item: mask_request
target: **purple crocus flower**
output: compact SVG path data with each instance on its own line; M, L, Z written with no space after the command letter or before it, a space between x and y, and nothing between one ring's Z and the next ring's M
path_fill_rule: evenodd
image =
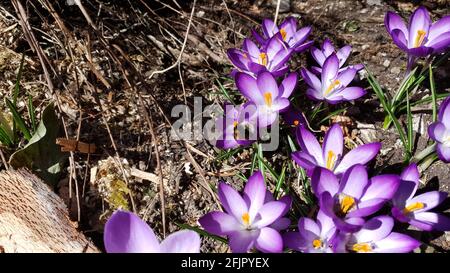
M262 25L262 29L263 33L262 37L256 30L252 29L252 34L259 44L266 45L270 38L276 37L278 39L285 42L288 47L293 49L297 52L301 52L307 49L314 41L306 41L308 37L311 32L311 27L304 27L297 30L297 20L293 17L288 17L281 23L279 27L270 19L264 19Z
M297 140L302 150L292 153L292 157L296 163L305 169L310 176L315 167L324 167L338 175L340 175L353 166L357 164L365 164L372 160L378 153L381 147L381 143L377 142L362 145L355 148L343 156L344 139L342 130L339 125L340 124L334 123L330 128L325 135L322 147L312 133L303 126L300 126L297 130Z
M251 176L245 186L242 197L236 190L224 183L220 183L218 189L218 195L225 212L215 211L207 214L199 219L199 222L206 231L219 236L228 236L231 250L235 253L247 252L254 247L263 252L281 252L283 248L283 243L282 238L276 226L286 227L285 220L282 216L287 213L290 206L291 200L288 196L277 201L270 201L266 203L266 187L262 173L258 171ZM283 219L281 224L277 224L278 219Z
M434 23L432 21L426 8L422 6L415 10L411 17L410 16L408 28L402 18L398 14L391 12L387 12L385 19L385 26L388 32L391 36L395 44L411 56L422 57L432 54L436 54L445 50L450 44L450 16L446 16Z
M238 106L234 106L230 104L225 105L225 117L219 117L216 121L216 128L219 133L216 141L215 146L222 149L226 149L235 148L239 146L246 146L256 141L256 119L255 121L256 113L256 107L249 103ZM245 131L251 133L245 139Z
M346 252L369 253L408 253L420 246L420 242L404 234L391 231L394 225L394 220L388 216L379 216L373 218L366 222L358 232L351 234L340 234L338 237L335 249L336 252Z
M400 178L396 175L379 175L369 179L366 168L361 165L355 165L346 171L340 180L328 169L318 167L314 171L311 180L311 185L314 192L320 201L320 207L326 215L332 218L337 228L344 232L357 232L364 223L363 217L368 216L376 212L383 206L385 202L393 197L400 183Z
M160 243L151 228L135 214L130 212L118 210L110 217L105 226L104 235L104 240L105 248L108 253L200 253L200 237L196 232L187 230L178 231L170 235Z
M254 76L263 71L267 71L272 73L276 77L284 75L289 70L287 63L293 51L292 49L286 47L282 41L277 37L273 37L268 41L266 46L261 49L253 42L248 38L244 40L243 46L243 50L235 49L229 49L227 52L228 57L236 69L232 71L232 75L234 75L238 72L244 72Z
M337 231L332 218L328 216L320 209L317 215L317 222L309 218L303 217L300 218L298 224L298 232L288 232L283 235L284 242L287 247L297 251L312 253L333 253L333 242Z
M339 59L335 53L333 53L328 57L326 58L323 64L320 81L315 74L304 68L301 69L301 75L309 87L306 92L308 97L314 100L321 101L325 100L331 104L336 104L343 101L348 101L357 99L363 96L366 92L362 87L348 87L348 86L354 78L358 70L354 68L348 68L340 72L339 73L340 65Z
M288 99L294 90L297 83L297 73L289 73L286 78L282 81L280 86L278 86L277 82L272 74L268 72L262 72L257 75L256 79L247 74L238 72L235 77L238 90L257 107L258 127L266 127L272 124L278 116L278 113L287 109L290 103Z
M438 121L437 121L428 126L428 133L431 139L436 140L436 151L439 159L447 163L450 163L450 102L450 96L444 100L444 102L440 106L438 117Z
M393 203L392 214L398 221L407 223L420 229L428 231L435 230L445 231L450 230L450 219L444 215L429 211L444 201L447 197L447 193L438 191L431 191L415 196L414 196L418 188L420 175L416 164L412 163L402 172L401 177L402 180L396 193L392 200Z
M296 128L307 123L306 119L303 113L294 107L292 106L290 106L286 111L282 113L283 118L287 125L291 126L292 128Z
M349 68L353 68L357 71L361 70L364 66L362 64L358 64L345 67L343 67L351 53L352 49L351 45L347 45L336 51L332 43L329 39L325 39L320 49L313 46L311 48L311 54L316 61L320 67L312 66L311 69L314 73L321 74L322 72L322 68L326 60L331 54L335 53L339 61L339 73Z

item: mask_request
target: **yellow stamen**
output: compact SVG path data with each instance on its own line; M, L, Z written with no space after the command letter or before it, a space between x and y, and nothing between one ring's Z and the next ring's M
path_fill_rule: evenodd
M293 122L294 126L298 126L300 124L299 120L294 120Z
M357 243L352 246L352 250L356 252L366 252L364 253L370 252L372 251L372 247L367 243Z
M244 58L248 59L248 56L245 52L243 55Z
M237 128L236 127L238 126L238 122L236 121L233 122L233 127Z
M355 205L355 201L353 197L349 196L345 196L341 201L340 204L340 208L342 213L347 214L348 211Z
M418 30L417 33L414 43L414 47L418 47L421 46L425 38L426 34L427 33L423 30Z
M337 86L341 83L340 81L336 79L336 80L331 83L327 89L324 95L326 96L327 95Z
M313 240L312 244L315 249L318 249L322 247L323 246L323 242L319 239L314 239L316 240Z
M264 100L266 105L269 107L273 106L272 105L272 94L269 92L265 92L263 96L264 96Z
M248 226L250 222L250 217L248 213L244 213L242 216L242 219L245 225Z
M233 130L234 134L234 137L236 140L240 138L239 129L238 131L237 125L238 127L238 122L236 121L233 122L234 132Z
M414 211L424 208L424 203L418 202L411 204L404 208L402 212L404 213L402 214L408 214Z
M259 54L259 64L264 65L262 66L267 66L267 54L263 52Z
M335 163L336 159L336 155L335 155L332 150L328 151L327 155L326 168L330 170L333 170Z
M280 33L282 37L282 38L285 42L287 33L286 31L283 27L281 30L280 28Z

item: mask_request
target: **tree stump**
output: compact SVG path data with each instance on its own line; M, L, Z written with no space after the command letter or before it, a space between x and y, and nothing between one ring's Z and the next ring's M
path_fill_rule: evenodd
M30 172L24 169L18 170L10 170L0 172L0 250L4 252L51 252L56 253L99 252L97 248L81 233L76 229L76 225L70 220L67 208L62 199L57 195L40 179Z

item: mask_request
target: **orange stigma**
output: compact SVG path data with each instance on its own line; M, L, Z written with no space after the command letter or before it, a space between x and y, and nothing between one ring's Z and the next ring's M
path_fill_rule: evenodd
M273 106L272 105L272 94L269 92L265 92L263 96L264 98L265 104L269 107Z
M357 243L352 246L352 250L356 252L361 252L365 253L370 252L372 251L372 247L367 243Z
M250 222L250 217L248 213L244 213L242 216L242 219L245 225L248 226L249 226Z
M420 47L422 44L425 38L426 34L427 33L423 30L419 30L418 29L417 34L415 38L414 45L415 49L416 47Z
M286 31L283 27L281 30L280 28L280 33L284 42L286 39L287 32Z
M293 123L294 126L298 126L300 124L299 120L294 120Z
M324 96L328 95L332 90L340 84L342 83L340 81L336 79L337 80L335 80L330 84L325 93Z
M267 58L267 54L263 52L259 54L259 63L264 66L267 66L267 62L268 62Z
M418 202L411 204L405 207L402 212L406 215L414 211L421 209L425 207L424 203Z
M312 244L315 249L318 249L322 247L323 246L323 242L319 239L316 239L312 241Z

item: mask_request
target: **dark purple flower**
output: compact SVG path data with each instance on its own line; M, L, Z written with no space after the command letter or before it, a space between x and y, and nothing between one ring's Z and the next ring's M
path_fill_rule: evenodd
M288 232L283 235L284 242L286 246L294 250L309 253L329 253L333 252L333 241L337 231L332 218L328 216L319 209L317 216L317 222L309 218L303 217L300 218L298 224L298 232Z
M307 123L307 122L304 114L293 106L290 106L286 111L282 113L283 118L287 124L293 128L296 128L302 125L308 124Z
M216 121L216 129L219 133L215 144L218 148L225 149L235 148L241 146L246 146L256 141L257 137L256 111L256 107L249 103L238 106L234 106L226 103L224 111L224 117L219 117Z
M393 197L400 183L400 178L396 175L379 175L369 179L366 168L361 165L355 165L346 171L340 180L328 169L318 167L314 171L311 180L311 186L315 194L320 200L320 207L326 215L332 218L337 228L344 232L357 232L364 223L363 217L368 216L378 211L384 204L387 201Z
M340 175L353 166L357 164L365 164L372 160L378 153L381 147L381 144L377 142L361 145L351 150L347 154L343 155L344 139L342 130L338 124L333 124L325 135L322 147L312 133L303 126L300 126L297 130L297 141L301 147L301 151L292 153L292 157L296 163L305 169L310 176L315 167L324 167L338 175Z
M320 50L312 45L311 50L311 54L316 61L320 67L315 66L311 67L312 71L318 74L322 74L322 68L326 60L331 54L335 53L339 61L339 73L349 68L353 68L357 71L362 70L364 66L362 64L358 64L345 67L343 67L351 53L352 49L351 45L347 45L336 51L332 43L329 39L325 39Z
M297 73L289 73L286 78L282 81L280 86L278 86L277 82L272 74L268 72L262 72L257 75L256 79L245 73L237 73L235 77L238 90L252 103L257 106L258 127L266 127L272 124L278 116L278 113L287 109L290 103L288 99L295 88L297 81Z
M199 222L205 230L213 234L221 236L228 236L230 247L233 253L247 252L254 247L263 252L281 252L283 248L283 242L277 226L286 226L285 222L286 218L281 217L289 210L291 202L290 197L285 197L277 201L268 201L266 204L266 197L267 189L261 172L256 172L247 180L242 197L236 190L224 183L219 183L218 195L225 212L215 211L207 214L199 219ZM278 223L276 222L280 219L285 219Z
M348 87L348 86L354 78L358 70L354 68L348 68L340 72L339 73L340 67L339 59L335 53L333 53L328 57L326 58L323 64L320 81L315 74L304 68L301 69L301 75L309 87L306 92L307 96L313 100L322 101L324 100L332 104L336 104L343 101L349 101L357 99L363 96L366 92L362 87Z
M402 172L401 177L402 180L396 193L392 200L393 203L392 214L397 220L407 223L420 229L428 231L435 230L445 231L450 230L450 219L444 215L429 211L444 201L447 196L447 193L438 191L431 191L415 196L414 196L418 188L420 175L416 164L412 163Z
M160 243L151 228L134 213L118 210L108 220L105 226L104 235L104 240L105 248L108 253L200 253L200 237L196 232L187 230L178 231L170 235Z
M335 249L336 252L346 252L369 253L408 253L420 246L420 242L406 235L392 231L394 224L394 222L392 218L388 216L379 216L373 218L366 222L358 232L350 234L340 234L338 237Z
M440 106L438 120L430 125L429 125L428 129L428 133L431 139L436 140L436 151L439 159L447 163L450 163L450 106L449 108L450 100L450 96L444 100L444 102Z
M431 54L436 54L445 50L450 44L450 16L446 16L434 23L433 23L427 10L425 7L420 7L415 10L411 17L410 16L408 27L406 26L404 21L398 14L391 12L387 12L385 19L385 26L388 32L391 36L395 44L410 55L418 57L424 57Z
M266 46L260 49L257 45L248 38L244 40L243 46L242 50L238 49L229 49L227 52L229 59L236 68L232 73L234 75L238 72L243 72L253 76L255 76L259 73L265 71L271 72L276 78L283 75L289 70L287 63L293 51L292 49L286 47L282 41L277 37L273 37L268 41Z
M307 49L314 41L306 41L308 37L311 32L311 27L304 27L297 30L297 20L293 17L288 17L281 23L279 27L270 19L264 19L262 25L263 35L257 34L259 33L252 29L252 34L259 44L266 45L271 38L275 37L280 40L285 42L288 47L293 49L297 52L301 52Z

